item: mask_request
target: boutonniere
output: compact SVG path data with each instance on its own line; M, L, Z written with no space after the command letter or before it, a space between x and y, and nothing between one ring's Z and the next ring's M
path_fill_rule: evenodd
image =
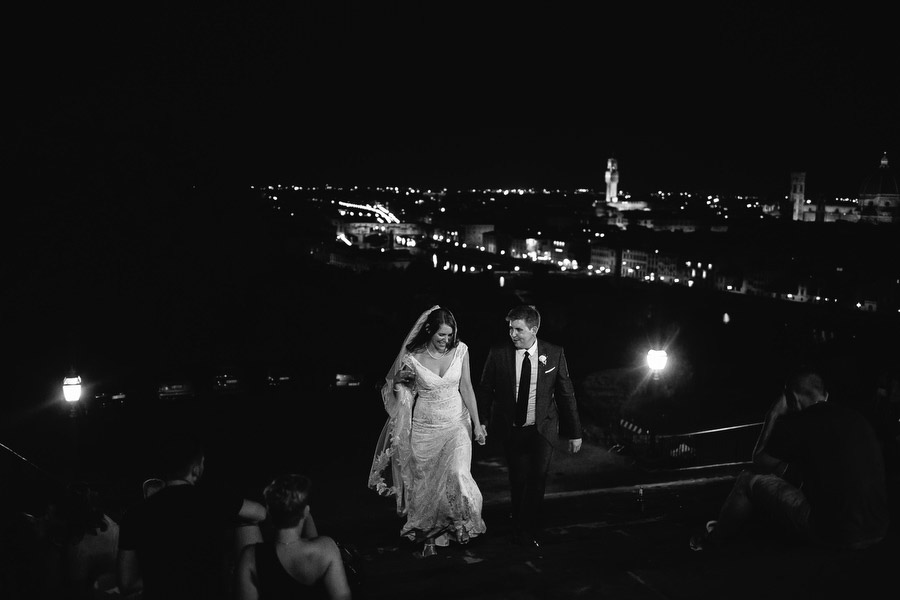
M542 354L538 358L539 361L542 365L546 366L547 362L547 356Z

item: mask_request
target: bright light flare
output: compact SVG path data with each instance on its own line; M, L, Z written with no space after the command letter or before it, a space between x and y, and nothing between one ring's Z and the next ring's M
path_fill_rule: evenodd
M82 381L80 376L75 375L73 376L65 377L63 381L63 393L65 401L71 403L78 402L80 399L82 391Z
M647 354L647 363L650 369L655 372L663 370L667 363L667 354L665 350L649 350Z

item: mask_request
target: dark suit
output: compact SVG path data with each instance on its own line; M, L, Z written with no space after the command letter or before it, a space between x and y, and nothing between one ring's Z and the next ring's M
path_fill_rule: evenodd
M554 446L558 438L569 439L580 439L582 434L572 382L568 370L563 348L538 339L535 355L537 361L537 375L534 418L534 426L517 427L513 424L516 404L516 349L510 342L492 347L485 362L481 379L476 393L482 422L489 425L489 440L503 444L509 471L513 524L518 531L533 535L539 530L540 512L547 474Z

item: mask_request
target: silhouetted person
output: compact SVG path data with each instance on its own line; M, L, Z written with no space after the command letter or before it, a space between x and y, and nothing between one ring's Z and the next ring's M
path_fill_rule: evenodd
M773 428L767 444L767 452L801 474L802 489L779 475L745 470L738 477L716 520L708 524L706 534L691 538L691 548L697 550L724 543L736 536L750 519L758 515L771 519L803 540L835 548L860 549L874 545L885 537L890 525L882 448L870 423L858 410L826 400L827 396L822 379L817 373L804 372L792 377L785 394L795 396L801 410L780 417Z
M0 484L0 596L5 600L56 600L64 595L60 548L54 541L50 531L53 510L51 500L32 508L19 507L12 497L12 485L5 488Z
M220 599L226 596L229 588L226 569L228 553L232 551L226 537L243 523L258 523L265 519L265 509L261 504L225 490L215 490L199 485L204 472L205 459L202 446L190 437L178 437L171 442L162 444L169 456L164 469L165 487L134 505L125 513L120 529L118 563L118 581L120 590L127 594L143 588L143 599Z
M776 424L780 418L788 414L796 413L816 402L824 402L828 400L828 393L819 376L809 372L797 373L795 379L812 378L798 384L816 386L816 394L797 395L786 386L766 414L762 428L758 437L752 453L753 471L757 473L773 473L787 479L792 479L787 473L789 464L770 453L768 447L769 441ZM794 479L795 484L800 483ZM792 475L796 477L796 472Z
M275 478L264 490L267 513L267 524L273 529L270 541L245 546L238 561L236 589L238 600L313 598L349 600L351 592L338 544L329 536L319 536L310 510L309 497L311 482L306 476L291 474Z
M104 510L97 491L85 482L75 482L68 486L55 511L55 517L63 561L63 577L69 598L93 598L95 585L99 595L115 587L116 561L119 532L119 526Z

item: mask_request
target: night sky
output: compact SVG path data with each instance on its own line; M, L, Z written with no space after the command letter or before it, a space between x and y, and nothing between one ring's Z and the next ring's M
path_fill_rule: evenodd
M7 20L14 49L11 76L14 153L20 175L45 182L85 180L84 187L168 181L442 186L601 187L606 157L618 157L625 191L698 189L740 193L781 193L787 189L790 170L807 170L809 193L852 195L886 150L900 164L899 58L893 21L877 9L853 14L846 8L708 4L702 7L651 4L587 9L580 3L231 2L168 6L122 3L97 6L19 8Z

